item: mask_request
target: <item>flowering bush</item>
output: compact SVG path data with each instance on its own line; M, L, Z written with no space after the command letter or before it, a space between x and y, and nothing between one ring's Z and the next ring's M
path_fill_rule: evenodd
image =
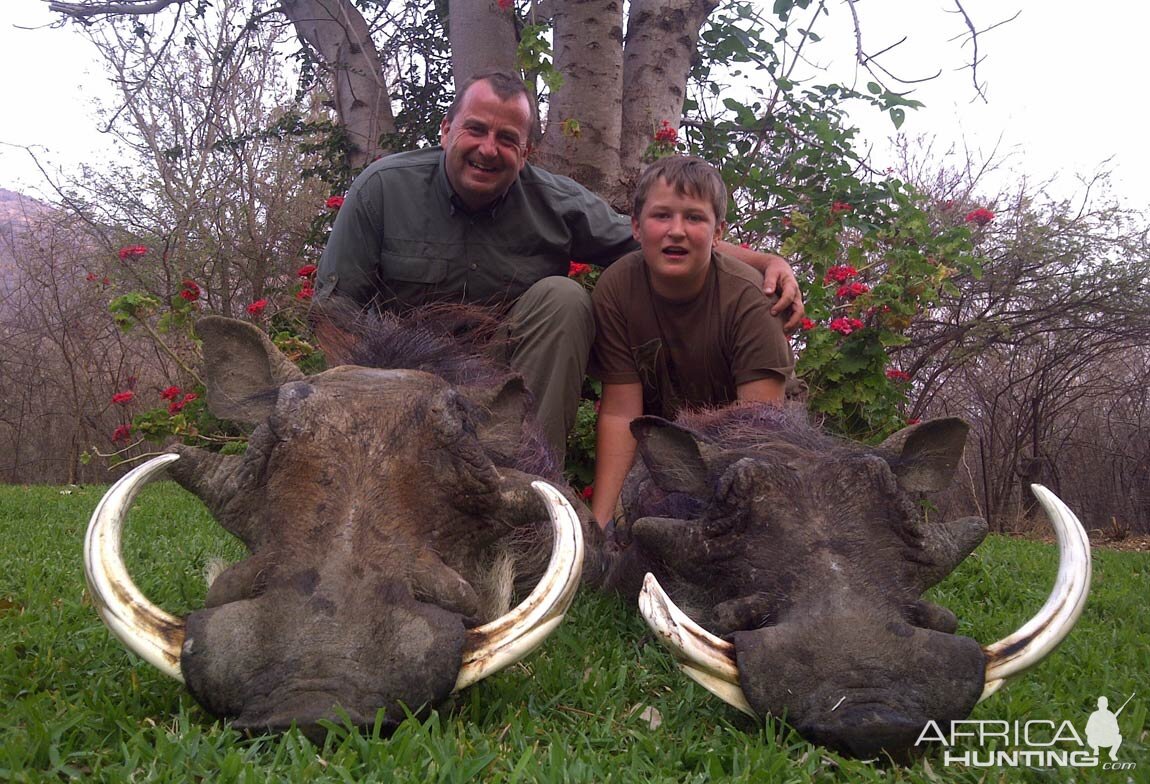
M131 438L132 430L130 425L124 424L117 427L111 435L111 441L114 443L120 443L128 441Z
M246 312L253 317L259 317L264 311L268 305L268 301L265 297L251 302L246 308Z
M336 195L328 198L325 202L325 207L331 210L339 210L343 205L345 200L344 196Z
M179 396L181 392L180 387L172 385L166 388L160 392L160 398L163 400L173 400Z
M854 299L869 292L869 287L865 284L856 281L840 286L836 291L836 297L840 299Z
M568 277L575 278L591 271L591 266L587 264L573 261L569 262Z
M113 404L122 405L126 405L132 401L134 397L134 392L130 390L125 390L112 395L111 401Z
M671 125L670 120L662 120L659 126L652 135L652 140L644 154L643 159L648 163L676 153L679 149L679 137L677 129Z
M855 332L864 328L864 323L856 318L841 317L830 320L829 329L837 333L844 335L850 335Z
M299 268L296 273L298 277L304 278L309 277L315 273L317 269L317 265L313 264L308 264Z
M836 265L827 269L823 279L825 285L833 282L842 283L858 275L858 271L854 267L847 265Z
M965 221L968 223L974 223L980 227L984 226L994 220L995 214L987 208L978 208L966 214Z
M908 382L912 379L908 372L898 369L892 368L887 370L885 374L888 379L899 382Z
M833 217L842 214L849 213L854 210L852 205L844 202L834 201L832 204L830 212Z
M118 251L118 256L121 261L126 261L131 258L139 257L144 255L148 252L148 248L143 245L132 245L123 247Z
M193 281L186 278L183 282L183 289L179 292L179 296L187 302L193 302L199 299L201 292L200 287Z

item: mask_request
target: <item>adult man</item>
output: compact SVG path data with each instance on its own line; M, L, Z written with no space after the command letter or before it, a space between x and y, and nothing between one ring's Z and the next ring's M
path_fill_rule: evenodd
M570 259L605 266L636 247L628 217L616 213L600 198L570 179L552 174L526 163L535 115L522 80L501 71L477 74L464 84L441 124L440 147L389 156L369 166L351 186L319 266L317 299L338 295L364 306L401 310L430 302L469 302L505 308L510 366L522 375L537 404L537 416L557 457L562 460L566 434L572 425L595 327L589 297L566 273ZM787 326L797 325L802 315L801 298L793 274L783 259L721 243L721 249L765 273L764 291L781 290L775 313L793 308Z

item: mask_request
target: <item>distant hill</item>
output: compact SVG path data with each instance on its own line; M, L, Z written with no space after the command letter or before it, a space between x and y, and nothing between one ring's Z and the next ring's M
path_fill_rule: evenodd
M22 227L28 223L35 216L52 210L52 206L15 191L0 188L0 234L9 234L14 229Z

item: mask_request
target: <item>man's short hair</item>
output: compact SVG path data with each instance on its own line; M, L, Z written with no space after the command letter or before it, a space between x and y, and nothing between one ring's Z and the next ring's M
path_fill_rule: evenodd
M632 217L639 219L649 193L658 179L663 179L681 196L689 196L710 201L714 209L717 222L722 223L726 218L727 194L725 185L717 169L707 162L695 156L672 155L657 160L646 168L639 179L633 200Z
M447 111L446 118L449 123L453 121L468 90L476 83L482 81L488 82L496 96L504 102L516 98L519 94L527 97L530 124L527 130L529 136L533 134L535 121L535 111L534 104L523 80L517 75L510 72L498 69L491 69L478 72L472 75L462 84Z

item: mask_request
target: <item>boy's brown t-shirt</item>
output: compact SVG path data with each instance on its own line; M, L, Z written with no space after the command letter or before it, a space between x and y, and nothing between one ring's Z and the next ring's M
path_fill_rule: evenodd
M667 301L653 291L641 250L624 256L605 270L592 294L597 333L591 355L589 374L605 383L643 383L644 413L671 418L684 408L727 404L737 399L737 385L774 376L784 381L793 373L793 356L780 319L770 314L770 302L761 289L761 275L744 263L713 252L706 282L700 294L684 304Z

